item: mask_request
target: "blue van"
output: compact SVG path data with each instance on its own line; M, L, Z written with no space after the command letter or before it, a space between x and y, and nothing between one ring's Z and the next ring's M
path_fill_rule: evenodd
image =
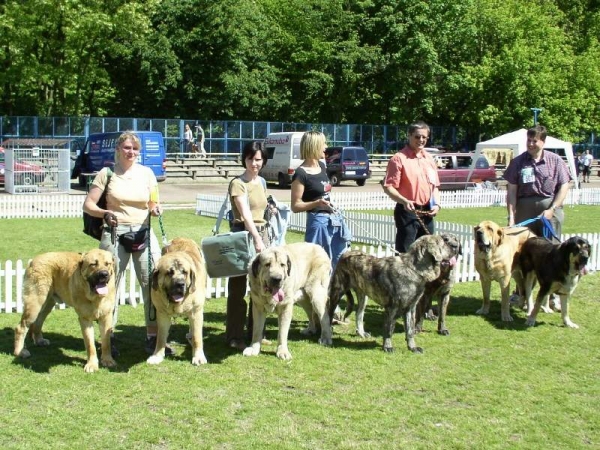
M75 163L71 178L79 178L79 182L80 186L85 187L89 179L104 167L114 167L114 156L117 139L123 132L111 132L109 133L98 133L89 135L83 150L79 154ZM141 144L141 150L138 158L138 162L152 169L158 181L164 181L166 178L166 159L164 139L162 133L151 131L136 131L135 134L140 138Z

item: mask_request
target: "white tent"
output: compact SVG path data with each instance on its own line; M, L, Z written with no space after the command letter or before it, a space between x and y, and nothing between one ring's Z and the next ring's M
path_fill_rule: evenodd
M507 166L511 159L527 150L527 129L520 129L476 144L476 151L473 160L475 162L481 154L493 154L497 152L505 152ZM576 174L574 157L571 143L547 136L544 148L553 151L562 156L566 157L568 167L571 175L575 183L575 188L579 188Z

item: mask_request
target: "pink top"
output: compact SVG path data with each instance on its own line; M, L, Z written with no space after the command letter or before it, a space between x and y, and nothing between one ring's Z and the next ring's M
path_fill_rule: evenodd
M417 155L414 150L407 146L398 152L389 160L385 177L383 181L383 186L390 186L395 188L399 194L418 205L428 205L434 188L439 186L439 180L437 172L437 166L431 155L425 151L420 152Z

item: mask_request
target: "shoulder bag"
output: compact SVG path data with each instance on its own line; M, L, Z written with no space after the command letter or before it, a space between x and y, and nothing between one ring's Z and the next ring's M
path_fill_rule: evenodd
M101 240L102 233L102 229L104 225L104 219L92 216L84 211L83 214L83 222L84 226L83 231L85 234L90 236L97 240ZM107 167L107 181L104 190L99 199L97 203L97 206L102 209L106 209L107 205L107 200L106 200L108 188L113 173L111 169Z
M229 200L231 183L220 210L215 227L213 230L213 236L209 237L203 238L201 242L201 247L205 261L207 272L210 278L223 278L241 276L248 274L248 268L255 255L255 251L254 244L249 232L245 230L219 234L219 228L226 211Z

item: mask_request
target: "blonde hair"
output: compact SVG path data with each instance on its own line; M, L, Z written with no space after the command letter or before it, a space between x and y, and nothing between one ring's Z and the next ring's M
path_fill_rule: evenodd
M117 150L121 150L121 148L125 141L131 140L135 150L141 150L141 141L135 132L129 130L124 132L117 138L117 142L116 146ZM115 157L114 155L115 162L118 162L118 153L119 152L115 151Z
M322 158L323 154L323 148L326 144L326 140L325 136L322 132L314 131L309 131L304 133L301 139L300 146L300 155L302 159L318 159Z

